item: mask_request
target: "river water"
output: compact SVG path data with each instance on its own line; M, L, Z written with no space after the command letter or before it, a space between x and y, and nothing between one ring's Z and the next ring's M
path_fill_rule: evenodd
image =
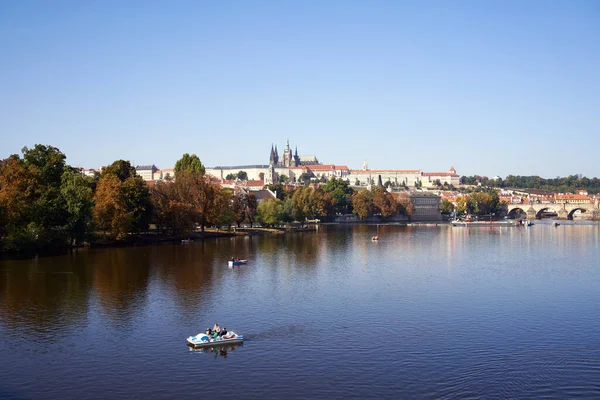
M270 398L302 399L349 398L600 398L600 226L538 225L531 227L462 228L445 226L321 226L318 232L216 239L186 244L81 250L71 255L0 261L0 399L79 399ZM244 345L220 350L193 351L184 340L216 323L246 336ZM250 260L246 266L227 268L227 259L234 255ZM378 243L369 239L378 232Z

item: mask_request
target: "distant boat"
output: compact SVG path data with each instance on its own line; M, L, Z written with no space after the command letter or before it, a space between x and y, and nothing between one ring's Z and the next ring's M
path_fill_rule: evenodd
M247 262L247 260L233 260L235 261L229 260L228 262L228 266L231 267L238 265L246 264Z
M503 221L452 221L452 225L458 227L508 227L517 226L516 221L512 220L507 220Z
M380 238L376 235L373 235L371 239L373 241L378 241L379 239Z

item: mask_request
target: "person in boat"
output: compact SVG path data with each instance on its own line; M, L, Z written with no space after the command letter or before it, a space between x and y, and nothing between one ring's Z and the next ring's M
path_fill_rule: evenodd
M222 337L226 335L227 333L227 329L224 327L220 332L220 336Z
M240 258L238 257L236 257L235 261L240 261Z

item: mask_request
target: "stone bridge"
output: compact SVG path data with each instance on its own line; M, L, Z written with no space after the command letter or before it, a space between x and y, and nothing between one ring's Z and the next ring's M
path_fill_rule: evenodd
M558 219L573 219L573 214L578 211L589 213L591 219L598 220L600 217L600 209L598 208L598 204L569 204L547 203L524 203L520 204L508 204L507 207L508 214L513 214L518 210L526 214L528 220L539 219L541 218L541 214L546 211L554 212L558 215Z

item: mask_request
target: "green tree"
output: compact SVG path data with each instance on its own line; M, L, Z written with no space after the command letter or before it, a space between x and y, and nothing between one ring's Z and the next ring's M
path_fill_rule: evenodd
M70 245L78 245L82 243L88 231L89 224L91 220L92 200L92 190L86 180L79 171L71 170L65 170L61 179L61 194L62 200L67 212L66 229L69 233L69 241Z
M204 175L205 171L205 168L201 162L198 156L194 154L191 155L186 152L182 157L182 158L177 161L175 165L174 171L176 178L180 172L184 171L188 171L192 173L197 174Z
M347 181L333 177L325 185L321 186L325 193L330 193L333 201L333 212L336 214L347 214L352 212L352 196L354 192Z
M117 160L110 165L106 167L102 170L101 176L104 175L110 174L115 176L122 182L131 177L136 176L136 171L129 161L121 160Z
M449 214L453 212L454 210L454 206L448 199L444 198L443 198L441 202L440 211L444 214Z
M278 223L282 221L283 207L283 201L276 199L267 199L258 204L257 216L259 221L265 226L273 226Z
M248 180L248 176L247 172L243 171L239 171L237 174L237 178L242 181L246 181Z

